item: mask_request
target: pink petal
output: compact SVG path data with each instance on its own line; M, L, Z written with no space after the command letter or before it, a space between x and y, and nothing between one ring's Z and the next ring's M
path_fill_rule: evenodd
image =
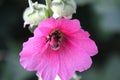
M37 75L42 77L42 80L54 80L57 74L59 68L59 64L58 55L55 51L53 51L49 48L50 49L46 49L48 50L43 53L45 54L38 58L42 58L40 59L39 60L39 67L37 71L38 71L37 74Z
M80 30L81 27L80 24L79 20L76 19L72 20L61 18L63 19L57 19L57 20L51 17L52 18L50 18L46 20L41 21L38 27L38 28L35 29L34 33L35 37L36 35L39 36L43 35L44 36L49 34L52 30L59 29L62 31L60 32L67 33L70 35L70 32L72 34L73 33Z
M41 37L37 38L39 37L35 37L31 38L26 42L23 45L23 49L20 54L20 62L24 68L25 68L30 71L37 71L38 76L41 76L42 78L42 80L54 80L58 71L59 66L58 53L57 55L56 51L52 51L51 48L48 47L48 44L45 44L45 39Z
M40 22L38 27L44 27L55 28L56 20L57 19L55 19L51 17L52 18L49 18Z
M55 29L56 26L57 28L56 21L55 19L51 17L51 18L41 21L38 26L34 31L34 35L37 36L45 36L49 34L53 29Z
M62 42L63 46L62 44L61 49L59 54L61 55L59 57L60 61L60 66L58 74L59 74L59 75L62 79L63 80L69 80L73 75L75 71L79 71L81 72L87 69L91 66L92 62L90 56L84 51L85 50L80 47L78 47L80 46L73 41L70 41L70 39L65 39L63 43Z
M79 46L83 48L84 50L85 48L86 53L90 55L91 56L93 56L97 54L98 52L97 46L96 45L94 41L90 39L83 39L85 40L80 40L79 42Z
M96 46L95 42L91 39L89 37L89 33L81 29L82 30L80 30L74 34L73 34L70 36L69 37L71 40L72 41L76 42L79 46L79 47L83 48L86 52L88 54L91 56L93 56L97 54L98 52L97 46Z
M33 67L28 65L31 64L31 61L34 55L38 54L41 50L39 49L43 49L43 45L45 45L45 38L41 37L31 37L33 38L29 38L29 40L23 44L23 49L20 53L20 62L22 66L28 70L34 70L30 68ZM38 64L38 63L37 62L37 64ZM33 64L33 66L34 66L34 65Z
M34 36L38 37L41 36L46 36L44 37L48 36L53 29L52 29L48 27L39 27L35 29L34 32Z
M57 24L60 28L60 30L64 33L68 32L66 33L72 33L79 30L81 28L79 20L76 19L72 20L61 18L63 19L60 19L58 20L58 24Z
M82 30L84 29L79 29L79 30L71 34L69 32L65 32L63 33L64 35L65 36L70 38L71 39L75 38L76 40L89 38L90 34L86 31Z

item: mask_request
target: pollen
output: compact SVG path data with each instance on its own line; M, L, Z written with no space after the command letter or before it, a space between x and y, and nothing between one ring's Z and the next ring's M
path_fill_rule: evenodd
M60 44L62 39L62 34L59 30L55 30L51 32L47 37L47 42L49 42L50 47L54 50L58 50L60 48Z

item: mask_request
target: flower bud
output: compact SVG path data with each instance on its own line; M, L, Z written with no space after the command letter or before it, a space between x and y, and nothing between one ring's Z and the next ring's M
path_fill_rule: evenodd
M75 13L76 13L76 5L75 0L53 0L52 3L51 8L53 12L53 17L55 18L59 18L63 17L69 19L73 18L72 17L72 14Z
M23 14L23 18L25 22L24 23L24 27L28 24L31 26L29 28L33 29L37 26L39 22L49 17L48 16L48 15L46 6L42 4L38 4L38 2L33 3L31 0L29 0L29 7L27 8L26 9Z

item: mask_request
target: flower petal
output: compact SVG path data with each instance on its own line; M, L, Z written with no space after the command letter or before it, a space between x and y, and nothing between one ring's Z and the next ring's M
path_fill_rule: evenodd
M90 56L84 51L85 50L80 47L78 47L80 46L73 41L72 43L70 40L66 39L65 38L63 43L62 44L64 45L61 45L60 56L59 55L60 62L60 66L58 74L61 78L63 80L69 80L73 75L75 71L79 71L81 72L87 69L91 66L92 62Z
M38 27L44 27L55 28L56 24L55 26L56 22L56 21L52 16L51 18L44 20L40 22Z
M37 36L45 36L49 34L50 32L50 30L51 32L54 27L54 30L56 26L57 28L56 24L56 20L55 19L51 17L51 18L41 21L36 29L35 28L34 35Z
M53 51L49 48L48 50L47 48L47 52L46 50L43 55L39 57L39 54L38 57L35 58L39 59L38 62L39 62L39 66L37 71L37 75L42 77L42 80L54 80L57 74L59 67L59 63L58 54L54 51Z
M79 46L83 48L84 50L85 48L86 53L90 55L91 56L93 56L97 54L98 52L97 46L96 46L95 42L91 39L83 39L85 40L80 40L79 42Z
M55 31L55 29L59 29L64 33L68 33L70 36L70 32L71 34L77 31L79 31L80 27L81 28L79 20L76 19L72 20L67 19L63 18L61 19L57 19L57 20L51 17L52 18L50 18L46 20L41 21L38 27L38 28L35 29L34 33L35 37L37 34L37 36L41 36L41 34L46 35L48 35L50 32L51 31L54 29Z
M63 19L59 19L58 22L58 26L59 26L61 31L64 33L74 33L74 32L79 30L81 28L79 20L76 19L72 20L61 18Z
M41 76L42 78L42 80L54 80L58 71L59 66L58 53L57 55L56 51L52 51L52 49L48 46L47 42L45 45L44 40L45 42L44 38L40 38L32 37L34 38L30 38L27 43L26 41L23 45L24 47L20 54L20 62L24 68L25 68L30 71L37 71L38 76Z
M53 29L52 29L48 27L39 27L35 29L34 32L34 36L38 37L41 36L46 36L44 37L48 36Z
M41 37L31 37L33 38L29 38L29 40L23 44L23 49L20 53L20 62L22 66L28 70L35 70L32 68L31 67L35 66L33 65L34 66L29 66L29 64L33 63L31 62L34 55L39 53L41 50L39 49L43 49L43 45L45 44L45 38ZM39 64L38 62L37 64Z
M89 33L81 29L79 31L74 34L73 33L70 37L69 35L69 40L70 38L72 42L73 41L77 44L78 44L79 47L83 48L86 52L88 54L91 56L93 56L97 54L98 52L98 50L96 44L93 40L89 38Z

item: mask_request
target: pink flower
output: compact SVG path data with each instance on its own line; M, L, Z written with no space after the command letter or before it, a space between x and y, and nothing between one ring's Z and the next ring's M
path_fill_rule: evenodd
M29 40L23 44L23 49L20 54L20 62L22 66L26 69L30 71L37 71L37 75L42 77L43 80L54 80L57 74L61 79L62 80L69 80L73 75L75 71L79 71L81 72L91 67L92 61L90 56L97 54L98 50L97 51L97 47L93 40L92 40L89 38L90 34L82 29L81 30L80 22L77 20L73 20L63 19L65 18L59 19L49 18L49 19L42 21L39 25L35 30L34 33L34 37L29 38Z

